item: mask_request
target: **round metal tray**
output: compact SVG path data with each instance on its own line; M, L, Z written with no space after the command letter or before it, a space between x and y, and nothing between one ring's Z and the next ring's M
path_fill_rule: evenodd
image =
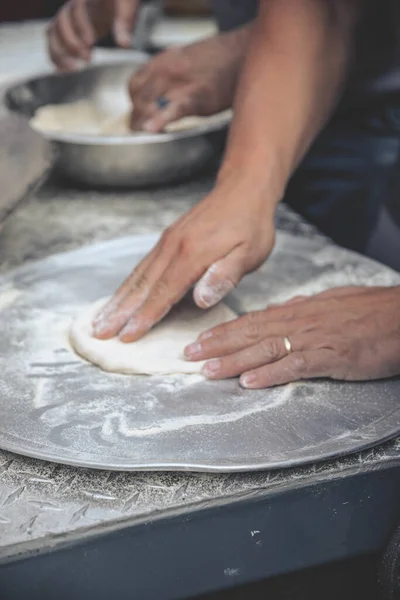
M153 236L120 239L53 257L20 269L0 280L0 412L0 448L42 459L80 466L120 470L174 470L237 471L265 469L309 463L360 450L397 435L400 431L400 380L363 383L303 382L273 389L254 391L243 390L236 379L218 382L205 381L200 375L151 377L108 374L82 360L70 350L67 334L72 315L99 297L109 294L155 241ZM276 250L266 267L246 278L228 301L237 312L247 311L299 293L327 288L332 280L337 284L361 283L366 277L371 284L394 283L399 279L387 269L350 253L326 245L326 241L301 239L288 234L279 234Z

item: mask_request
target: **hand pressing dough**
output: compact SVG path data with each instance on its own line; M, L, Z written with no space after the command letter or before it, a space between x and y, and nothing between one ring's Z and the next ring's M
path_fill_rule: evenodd
M75 351L90 362L109 372L128 374L143 374L154 375L161 374L194 373L200 372L204 362L192 362L184 360L183 353L185 346L195 341L198 335L204 331L224 322L230 321L238 316L229 307L222 303L207 311L198 308L191 299L186 298L171 310L167 316L139 341L131 343L123 343L117 338L106 340L98 340L92 336L92 321L107 299L101 299L73 321L70 331L70 341Z
M99 136L117 136L140 135L154 135L147 132L133 132L129 127L130 113L124 113L120 115L111 115L101 109L93 102L86 100L81 100L73 102L55 105L48 105L38 108L30 123L33 129L47 133L68 133ZM165 129L166 132L174 132L192 129L221 119L231 111L225 111L209 117L201 117L195 116L183 118L167 125Z

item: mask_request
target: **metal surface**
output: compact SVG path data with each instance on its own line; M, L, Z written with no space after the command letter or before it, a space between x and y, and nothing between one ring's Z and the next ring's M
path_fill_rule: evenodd
M5 221L38 185L45 180L52 167L54 159L50 144L38 134L30 129L25 119L18 115L9 113L4 106L4 95L6 91L6 86L0 84L0 138L1 142L0 165L0 179L2 183L2 192L0 200L0 228L2 228Z
M248 391L240 388L237 381L209 382L198 376L141 377L107 374L77 358L68 347L67 334L71 315L98 298L111 292L155 241L154 236L121 239L50 258L6 276L2 282L0 298L2 317L0 324L0 409L2 413L0 445L3 449L66 464L117 470L177 470L234 471L267 469L308 463L359 450L395 436L400 430L400 380L353 384L326 382L304 382L268 390ZM322 238L303 240L282 232L273 257L265 268L247 278L228 302L238 312L251 310L294 295L324 289L334 281L337 285L367 280L371 283L392 283L399 280L394 273L368 261L359 266L359 258L347 252L328 246Z
M51 132L44 135L54 143L59 154L58 169L72 179L94 186L143 186L164 183L187 177L209 165L219 156L223 135L227 128L228 118L222 117L197 128L173 133L164 133L156 135L147 134L131 136L93 136ZM36 109L44 105L71 102L83 99L90 99L100 108L111 108L118 115L128 111L130 107L127 86L130 75L148 59L145 55L138 53L135 61L129 60L118 64L95 66L73 74L53 74L35 78L10 88L6 97L8 105L11 109L28 117L32 117Z
M326 473L316 471L313 477L304 477L302 487L293 477L280 486L273 481L247 493L246 497L212 500L201 506L191 506L190 511L176 511L174 516L164 508L139 520L125 518L113 528L99 527L78 539L48 541L41 553L21 550L21 557L10 557L8 564L0 564L0 588L6 600L86 600L91 597L101 600L137 598L141 600L175 600L196 597L201 594L341 560L376 552L383 548L391 534L400 502L399 469L362 470L359 464L359 472L345 469L336 481ZM163 489L158 488L159 498L166 491L167 483L162 481ZM239 598L254 598L253 594L239 593ZM256 598L278 597L273 593Z

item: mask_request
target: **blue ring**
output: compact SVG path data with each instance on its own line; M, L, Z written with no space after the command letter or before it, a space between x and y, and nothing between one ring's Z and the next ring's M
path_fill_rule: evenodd
M164 96L160 96L156 98L156 103L159 109L164 109L169 105L170 101Z

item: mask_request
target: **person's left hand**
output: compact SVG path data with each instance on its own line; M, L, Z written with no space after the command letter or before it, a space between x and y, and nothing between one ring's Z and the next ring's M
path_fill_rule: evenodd
M185 357L192 360L209 360L203 367L204 374L211 379L221 379L241 375L240 384L247 388L263 388L311 378L325 377L340 380L368 380L400 375L400 286L391 288L377 287L348 287L332 289L312 297L297 297L282 305L269 307L265 310L251 313L201 334L196 342L185 349ZM291 352L286 348L285 337L291 342Z

